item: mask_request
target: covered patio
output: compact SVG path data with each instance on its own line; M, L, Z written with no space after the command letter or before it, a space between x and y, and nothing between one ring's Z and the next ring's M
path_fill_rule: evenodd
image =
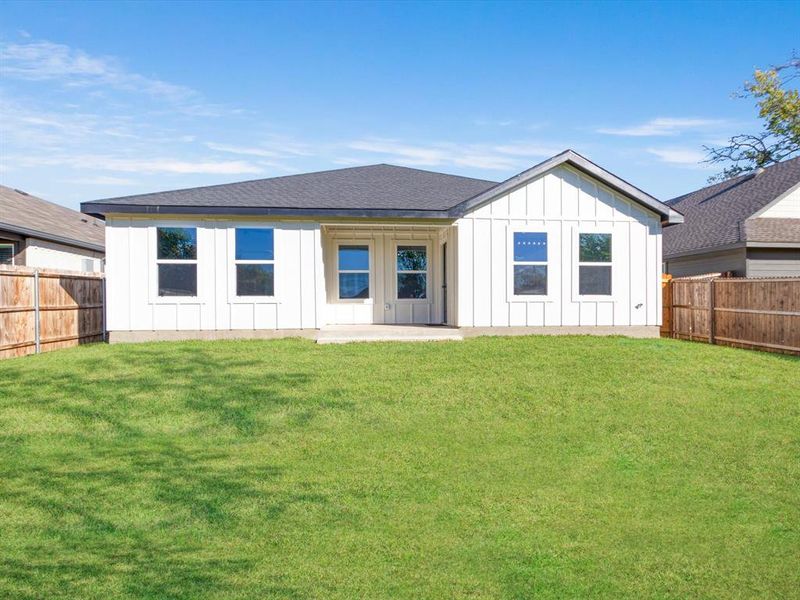
M448 289L454 289L455 255L455 227L449 223L423 222L411 223L329 223L321 225L326 295L326 324L331 325L432 325L455 324L455 302L448 295ZM395 327L380 334L392 337L409 337L407 333ZM414 328L414 335L419 336L420 328Z

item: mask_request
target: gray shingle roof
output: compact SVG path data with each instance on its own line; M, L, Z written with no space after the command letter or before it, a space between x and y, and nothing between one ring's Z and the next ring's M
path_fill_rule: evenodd
M367 217L439 218L453 219L498 196L562 164L568 164L599 180L660 215L664 222L680 222L683 218L678 212L571 150L567 150L501 183L385 164L349 168L212 186L84 202L81 207L84 212L96 215L120 213L155 214L297 215Z
M663 232L663 253L665 257L747 241L745 221L756 212L800 182L800 156L768 167L759 174L748 174L710 186L671 200L666 204L684 214L685 223L665 228ZM765 230L761 227L758 235L763 237Z
M262 208L308 210L388 210L443 211L498 184L495 182L384 164L379 164L218 185L115 198L83 203L84 212L92 212L93 205L102 204L113 209L113 205L176 207L226 208L230 209L254 207Z
M800 243L800 219L794 218L757 218L745 220L744 231L745 239L749 242L783 242Z
M27 236L59 242L100 251L104 250L104 223L100 220L12 188L0 185L0 229Z

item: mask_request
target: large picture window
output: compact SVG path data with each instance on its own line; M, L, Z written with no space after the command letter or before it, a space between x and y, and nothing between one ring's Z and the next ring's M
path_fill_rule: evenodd
M269 228L236 228L235 236L236 295L241 297L252 296L274 296L274 230Z
M579 295L610 296L612 292L612 235L608 233L579 233L579 261L578 265Z
M518 296L542 296L547 295L548 282L547 261L547 232L514 232L513 237L513 295Z
M157 232L157 250L158 296L189 297L197 296L197 235L196 228L176 227L158 227Z
M369 278L370 259L369 254L369 245L340 245L338 249L338 286L340 299L366 299L370 297Z
M396 266L397 270L397 299L425 299L427 295L427 246L403 246L397 246Z

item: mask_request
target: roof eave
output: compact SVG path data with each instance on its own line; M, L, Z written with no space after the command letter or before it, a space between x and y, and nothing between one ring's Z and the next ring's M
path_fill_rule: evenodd
M7 231L25 236L58 243L84 249L86 249L105 253L104 245L83 241L68 237L49 233L33 229L11 224L0 222L0 230Z
M308 208L197 206L144 205L95 202L86 202L81 205L82 212L103 218L109 214L135 214L152 216L159 215L199 215L244 216L301 217L312 217L329 218L333 217L392 218L425 218L453 220L447 210L421 210L411 209L407 210L389 209L342 209Z

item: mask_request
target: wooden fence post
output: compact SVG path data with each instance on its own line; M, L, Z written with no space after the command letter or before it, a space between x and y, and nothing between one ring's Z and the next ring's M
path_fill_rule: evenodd
M676 326L675 325L674 292L674 283L673 279L668 280L669 298L669 304L670 326L670 339L674 339Z
M39 273L38 269L34 271L34 316L35 350L37 354L41 352L40 333L40 301L39 278Z
M102 314L102 338L104 342L107 342L106 311L106 281L104 276L101 285L101 302L102 306L101 310Z
M709 343L713 345L715 342L715 330L716 326L715 319L715 303L714 299L715 283L715 278L711 278L709 281L709 287L708 291L709 297L709 325Z

